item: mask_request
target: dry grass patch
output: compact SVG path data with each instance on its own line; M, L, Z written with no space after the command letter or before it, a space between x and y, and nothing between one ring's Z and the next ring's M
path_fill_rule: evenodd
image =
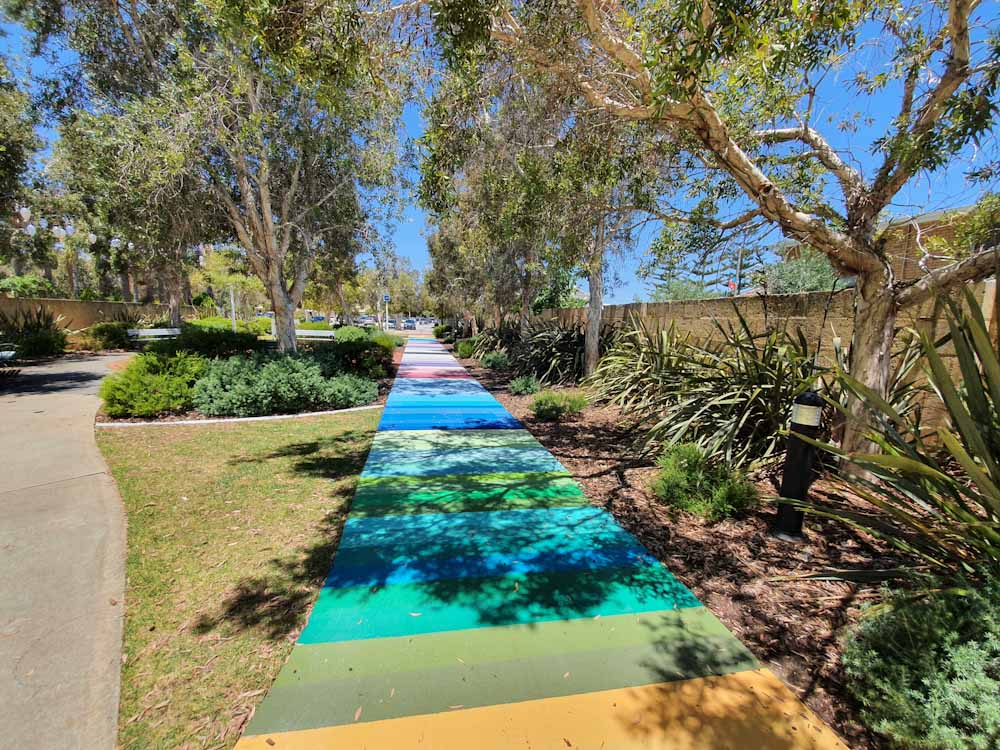
M119 741L123 748L228 748L234 745L242 728L277 673L292 646L330 566L350 501L381 412L375 410L306 419L188 427L156 427L98 431L98 442L120 487L128 517L126 616Z

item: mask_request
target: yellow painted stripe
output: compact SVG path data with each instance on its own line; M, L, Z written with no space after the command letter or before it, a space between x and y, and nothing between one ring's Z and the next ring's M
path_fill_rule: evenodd
M364 723L363 708L357 724L317 729L245 736L235 750L467 750L562 749L616 750L847 750L839 738L804 706L779 679L767 670L754 670L734 674L469 709L458 706L447 712Z

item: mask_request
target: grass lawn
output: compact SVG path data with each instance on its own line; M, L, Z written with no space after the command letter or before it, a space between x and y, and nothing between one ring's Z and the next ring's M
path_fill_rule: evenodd
M315 418L214 426L130 428L98 431L98 443L117 480L128 516L127 588L119 743L123 748L230 748L287 656L330 565L357 479L365 460L381 411L373 410Z

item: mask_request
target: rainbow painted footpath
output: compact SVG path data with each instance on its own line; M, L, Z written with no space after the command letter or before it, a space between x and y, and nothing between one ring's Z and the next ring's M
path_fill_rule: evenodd
M362 475L331 572L292 653L237 745L238 750L545 749L844 749L844 745L678 581L605 511L589 504L566 470L434 339L410 338Z

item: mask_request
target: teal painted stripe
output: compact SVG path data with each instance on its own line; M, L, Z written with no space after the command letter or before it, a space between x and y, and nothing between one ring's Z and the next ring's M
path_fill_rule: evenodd
M621 568L449 580L387 586L321 590L306 628L299 637L302 644L389 637L454 630L699 606L697 599L661 565L644 564Z

